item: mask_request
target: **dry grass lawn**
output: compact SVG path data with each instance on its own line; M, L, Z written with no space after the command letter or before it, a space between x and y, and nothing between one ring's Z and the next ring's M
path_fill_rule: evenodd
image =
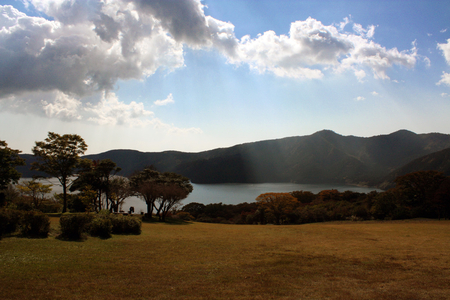
M283 226L273 226L227 225L194 223L186 225L172 225L156 223L143 224L142 236L115 236L107 240L89 237L85 242L69 242L56 239L52 236L46 239L31 239L8 237L0 241L0 299L346 299L450 299L450 221L409 220L392 222L344 222ZM52 223L56 229L59 219L53 217Z

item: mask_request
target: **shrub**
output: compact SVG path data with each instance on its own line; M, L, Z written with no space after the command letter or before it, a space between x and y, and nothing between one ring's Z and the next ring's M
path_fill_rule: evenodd
M49 217L43 213L34 211L30 211L23 214L21 225L21 235L28 237L40 237L44 238L47 237L50 229L50 224Z
M7 234L11 234L15 232L17 230L21 220L22 212L17 210L7 209L1 209L0 212L0 237Z
M142 217L142 221L145 222L153 222L156 220L154 220L152 215L151 214L145 213Z
M363 205L358 205L354 207L352 213L352 217L354 216L359 219L365 220L369 219L370 215L370 214L367 208Z
M132 216L114 215L110 217L112 224L112 233L115 234L137 234L137 235L141 233L141 220L137 218Z
M90 214L74 214L72 215L62 215L60 219L61 234L60 237L65 239L74 240L80 240L82 237L82 233L86 232L89 224L93 218Z
M108 216L104 215L97 215L91 222L89 225L89 232L91 236L94 236L102 238L109 238L111 237L112 229L112 224L111 220Z
M181 211L179 212L175 215L175 216L182 220L187 221L193 221L195 219L189 212Z

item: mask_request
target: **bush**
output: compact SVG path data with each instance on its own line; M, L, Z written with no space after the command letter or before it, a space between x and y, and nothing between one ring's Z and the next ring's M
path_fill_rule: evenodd
M113 215L109 218L111 219L112 227L112 233L115 234L135 234L137 235L141 233L141 220L135 217L131 216L115 215Z
M179 212L175 215L175 216L184 221L193 221L195 219L189 212L181 211Z
M28 237L39 237L44 238L48 237L48 235L50 228L50 224L49 217L43 213L34 211L30 211L23 214L21 225L21 235Z
M152 215L151 214L145 213L142 217L142 221L145 222L153 222L156 220L154 220Z
M7 234L11 234L15 232L18 229L22 215L23 214L21 211L9 209L1 209L0 212L0 237Z
M60 237L64 239L74 240L78 240L82 239L82 233L86 232L90 223L94 217L88 214L74 214L72 215L62 215L60 219L61 234Z
M94 236L102 238L109 238L111 237L112 229L112 224L111 220L108 216L102 215L97 215L91 222L89 225L89 232L91 236Z

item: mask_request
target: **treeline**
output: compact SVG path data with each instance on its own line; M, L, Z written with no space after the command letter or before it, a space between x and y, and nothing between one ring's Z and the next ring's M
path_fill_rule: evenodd
M164 221L170 211L191 193L193 188L188 178L172 172L159 172L150 167L135 173L129 178L117 176L120 169L111 159L96 160L84 159L80 157L87 149L86 143L80 136L72 134L60 135L49 131L46 140L37 142L32 151L36 159L31 165L31 169L42 172L51 178L56 178L62 186L63 193L49 196L52 190L52 184L44 184L36 179L19 181L21 174L16 168L26 163L19 155L20 151L9 148L6 142L0 140L0 237L12 234L20 230L22 236L33 237L47 237L50 229L50 222L47 213L62 212L82 212L87 214L64 215L60 218L61 238L80 239L82 234L87 234L107 238L114 234L140 233L141 218L117 216L111 213L121 212L122 203L131 196L137 196L146 202L148 208L143 220L152 220L154 210L159 221Z
M80 157L87 149L86 143L80 136L73 134L60 135L49 131L47 138L43 141L38 141L32 149L35 160L31 165L31 169L42 172L49 177L57 178L63 189L63 193L56 195L52 198L47 196L51 191L51 185L47 185L35 180L18 182L21 175L15 168L26 163L18 155L20 151L9 148L5 141L0 141L0 208L6 206L13 209L24 210L35 210L43 212L86 212L107 210L111 212L120 212L123 201L132 196L137 196L147 203L147 217L151 218L154 210L159 221L164 221L166 216L175 206L192 192L193 188L188 178L172 172L159 172L152 167L148 167L141 171L136 172L129 178L116 175L121 169L111 159L96 160L84 159ZM69 191L75 193L69 195ZM16 184L17 189L12 186Z
M221 203L210 204L190 203L184 206L177 215L182 218L203 222L243 224L297 224L341 220L393 220L415 218L450 218L450 178L437 171L420 171L397 177L395 188L382 192L373 191L369 193L361 193L350 191L340 192L336 190L324 190L316 194L308 191L295 191L288 193L269 193L260 195L254 203L243 203L236 205L229 205Z

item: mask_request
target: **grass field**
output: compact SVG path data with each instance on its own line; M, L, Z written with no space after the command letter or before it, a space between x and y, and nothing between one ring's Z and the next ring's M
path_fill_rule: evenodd
M195 223L184 225L173 225L157 223L143 223L142 234L138 236L115 236L106 240L89 237L85 242L74 242L62 241L54 238L55 233L47 239L32 239L8 237L0 241L0 299L450 299L450 221L409 220L392 222L343 222L285 226L229 225ZM57 229L58 219L52 217L52 226Z

